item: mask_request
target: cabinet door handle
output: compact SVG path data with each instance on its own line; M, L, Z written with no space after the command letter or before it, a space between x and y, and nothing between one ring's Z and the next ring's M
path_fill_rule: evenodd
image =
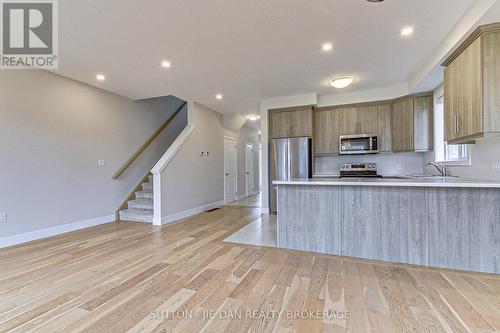
M455 134L458 134L459 132L458 118L458 114L455 114Z

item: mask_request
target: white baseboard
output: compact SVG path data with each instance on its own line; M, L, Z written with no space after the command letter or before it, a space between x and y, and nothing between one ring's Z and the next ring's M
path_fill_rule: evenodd
M225 204L225 200L221 200L216 202L201 206L191 209L177 213L172 214L164 217L162 217L161 222L162 225L174 222L178 220L198 214L217 207L221 206Z
M69 232L91 227L94 226L109 223L115 221L115 214L109 215L87 220L57 226L25 233L10 236L2 238L0 238L0 248L8 247L24 243L49 237Z

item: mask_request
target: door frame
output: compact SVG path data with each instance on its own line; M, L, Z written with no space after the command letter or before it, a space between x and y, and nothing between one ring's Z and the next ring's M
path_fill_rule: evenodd
M238 171L237 173L238 167L238 157L237 138L228 136L224 136L223 139L223 144L224 164L223 170L224 188L224 201L226 205L227 203L227 197L226 176L226 156L225 143L226 139L232 140L235 142L236 148L236 154L235 173L236 173L235 177L236 185L236 202L238 199Z
M247 164L247 154L246 156L247 148L247 144L252 146L252 151L254 154L255 150L255 143L246 141L245 144L245 169L244 173L245 177L245 193L246 197L248 197L256 194L255 191L255 157L254 155L252 159L253 161L253 173L254 171L253 176L254 179L253 184L254 182L253 188L251 192L248 192L247 176L246 172L247 172L246 168Z

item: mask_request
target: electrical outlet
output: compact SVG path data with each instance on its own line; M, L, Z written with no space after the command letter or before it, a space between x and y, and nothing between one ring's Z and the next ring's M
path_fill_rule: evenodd
M327 169L327 165L326 164L322 164L322 171L326 171Z
M98 167L104 167L105 165L105 160L98 160Z
M0 212L0 223L7 223L7 213L5 212Z

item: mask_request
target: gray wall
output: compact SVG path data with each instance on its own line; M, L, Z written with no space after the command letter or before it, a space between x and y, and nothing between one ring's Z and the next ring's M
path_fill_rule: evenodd
M136 102L45 71L2 71L0 78L0 210L8 213L8 223L0 224L0 237L8 236L109 215L113 213L141 179L161 156L173 139L174 133L180 131L185 125L185 118L176 120L165 133L119 181L112 180L113 175L183 101L173 97L153 99ZM98 159L104 159L107 163L102 169L97 166Z
M226 132L222 126L222 116L214 111L194 102L191 112L192 121L196 127L163 171L161 175L162 184L162 213L163 217L220 201L224 200L224 175L223 138ZM209 156L200 157L200 151L209 152Z

